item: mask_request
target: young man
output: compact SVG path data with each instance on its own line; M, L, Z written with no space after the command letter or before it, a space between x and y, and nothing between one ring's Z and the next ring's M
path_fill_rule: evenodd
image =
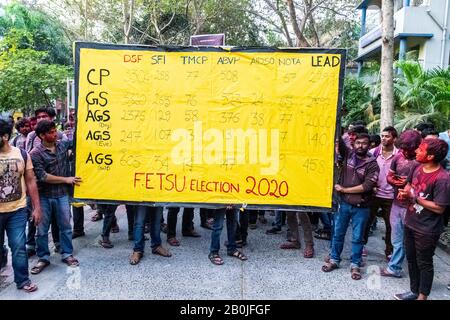
M405 218L408 202L397 200L398 190L405 187L407 178L419 163L415 159L416 156L415 151L419 146L422 140L419 132L415 130L407 130L400 135L399 142L399 146L401 150L393 159L391 165L387 178L387 182L393 186L394 190L394 198L390 214L391 236L393 248L393 252L387 268L381 269L381 276L400 278L401 276L403 260L405 256L403 243Z
M348 136L345 142L347 148L353 149L355 140L356 140L357 135L361 133L365 133L368 134L368 130L367 129L364 125L358 125L360 124L356 125L355 125L350 128L349 129L347 133ZM370 140L370 135L369 137L369 142Z
M303 252L303 258L314 258L314 244L312 232L312 226L307 212L293 212L289 211L285 213L287 217L287 222L290 232L290 236L287 242L280 245L280 249L300 249L301 247L300 239L299 234L299 220L303 229L304 233L305 248Z
M69 168L68 151L72 146L71 141L58 141L58 137L55 123L47 120L41 120L36 127L36 133L41 140L41 144L35 147L31 153L34 170L38 180L38 185L43 214L42 222L37 226L37 254L39 258L38 262L31 270L31 274L38 274L50 264L50 254L48 246L48 231L51 218L52 208L56 208L56 218L60 233L62 261L66 263L68 266L75 267L79 265L78 260L73 257L72 232L70 221L69 186L78 185L81 183L81 178L77 177L69 176Z
M10 144L15 147L22 149L25 149L25 147L27 136L30 132L31 131L30 122L27 118L23 118L16 122L15 127L18 133L18 134L12 139Z
M375 158L369 152L369 135L366 133L361 133L356 136L353 150L342 146L342 140L341 142L340 153L343 157L344 161L342 171L341 169L340 183L335 185L335 189L340 195L340 205L335 217L334 233L332 240L331 256L328 262L322 266L322 272L329 272L338 268L341 260L340 256L343 250L345 237L349 223L352 222L351 277L354 280L361 280L361 273L360 269L362 261L363 240L365 227L369 217L370 208L370 203L373 194L373 190L377 183L379 172L379 168Z
M134 246L132 255L130 257L129 261L131 265L135 265L139 263L144 254L145 242L146 239L144 235L146 217L150 216L150 232L152 253L158 255L165 257L171 257L172 255L169 250L161 245L162 241L160 236L161 228L161 219L163 212L163 207L154 207L142 205L137 205L135 208L134 233Z
M180 207L169 207L167 217L167 241L169 245L174 246L179 246L180 244L179 240L176 237L176 230L177 220L178 214L180 210ZM201 237L201 235L194 230L194 225L193 221L194 217L194 208L184 208L183 212L182 221L182 235L186 237Z
M37 120L36 127L39 122L44 120L53 121L56 116L56 114L53 108L42 107L35 110L36 122ZM26 145L26 151L30 152L36 147L41 144L41 140L38 136L35 131L31 131L27 136ZM62 141L63 140L68 140L67 136L62 132L58 130L57 133L57 139Z
M394 295L397 300L426 300L430 293L434 276L433 255L443 227L443 213L446 206L450 204L450 177L440 164L447 154L448 146L445 141L438 139L424 139L416 151L416 159L420 164L408 178L408 183L405 188L399 190L398 199L408 201L408 207L405 220L405 232L404 239L410 279L410 292Z
M391 242L391 228L389 220L389 217L394 196L394 191L392 186L387 181L387 176L393 159L398 151L394 144L398 134L395 128L391 126L387 126L381 133L381 145L375 148L370 150L370 152L376 159L380 169L376 189L377 190L370 209L370 215L369 220L365 229L364 238L364 244L367 244L371 227L377 216L378 211L381 209L381 213L385 223L386 228L385 237L385 255L388 260L393 250Z
M32 164L30 156L24 151L12 146L10 146L8 142L12 133L12 126L4 120L0 120L0 260L3 255L4 233L7 233L9 245L12 251L12 264L14 272L14 280L18 289L22 289L27 292L32 292L37 290L37 286L30 281L28 271L28 262L26 250L26 241L25 230L28 217L26 209L27 205L26 194L27 190L31 199L33 207L32 215L34 223L38 224L41 220L41 211L39 198Z
M231 206L226 206L228 207L214 210L214 223L212 231L211 238L210 252L208 257L213 264L218 265L222 265L224 262L219 254L220 248L220 239L221 233L223 229L223 225L226 215L226 222L227 236L228 240L226 245L227 247L227 255L234 257L242 261L248 260L247 258L242 252L237 249L236 242L236 229L238 210L240 209L236 209Z
M56 117L56 113L53 108L42 107L35 110L36 125L40 122L44 120L51 121ZM27 253L29 257L30 257L36 254L35 248L36 246L36 241L35 237L36 231L34 224L30 223L28 224L27 245ZM25 144L25 148L30 154L33 149L41 144L41 139L37 135L35 131L36 126L31 125L32 131L28 134L27 139ZM57 226L56 217L56 212L52 209L51 230L52 236L55 247L55 251L58 252L60 251L60 247L59 230ZM64 133L57 131L57 136L58 140L63 141L68 140Z

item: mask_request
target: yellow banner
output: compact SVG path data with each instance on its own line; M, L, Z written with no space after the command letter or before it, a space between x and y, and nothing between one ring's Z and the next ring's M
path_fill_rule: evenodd
M243 49L232 51L219 48L191 48L173 49L76 43L77 109L76 154L76 175L83 178L82 186L75 188L75 197L81 199L154 202L281 205L331 207L336 117L340 96L340 80L343 74L344 52L340 50L273 50Z

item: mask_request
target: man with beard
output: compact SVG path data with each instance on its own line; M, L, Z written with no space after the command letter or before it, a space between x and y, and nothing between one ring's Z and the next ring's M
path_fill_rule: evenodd
M416 151L416 160L420 163L408 178L408 183L405 188L399 190L398 199L408 201L408 207L405 220L404 238L405 248L408 265L410 280L410 292L395 295L396 300L426 300L430 293L434 276L433 257L443 226L443 214L446 206L450 205L450 177L440 163L446 156L449 148L446 142L440 139L425 139Z
M335 223L330 258L322 268L322 272L329 272L338 268L341 260L340 256L343 250L345 237L348 226L351 220L352 225L351 276L352 280L361 280L361 271L364 230L369 217L370 209L370 204L373 194L373 189L377 184L379 172L379 167L375 158L369 152L370 138L367 133L361 133L356 136L353 150L340 146L340 153L344 160L339 181L335 186L335 190L340 194L340 205L335 217Z
M380 171L376 188L376 193L371 206L369 220L365 229L364 239L364 243L367 244L371 227L375 220L379 211L381 211L381 215L384 220L386 228L385 237L385 255L387 259L390 259L393 249L391 242L391 228L389 220L389 217L394 196L394 189L387 181L387 176L393 160L398 151L394 144L398 134L395 128L391 126L387 126L381 133L381 145L369 151L376 158Z

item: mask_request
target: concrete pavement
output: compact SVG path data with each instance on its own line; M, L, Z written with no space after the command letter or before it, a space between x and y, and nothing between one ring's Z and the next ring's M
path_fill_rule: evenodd
M245 262L226 256L225 247L221 247L221 254L225 262L223 266L214 266L207 257L210 241L210 231L199 227L199 217L196 213L196 230L203 236L199 238L186 238L181 235L181 214L179 214L177 237L181 242L180 247L170 247L172 258L166 258L152 254L149 241L146 242L145 256L137 266L131 266L128 261L133 246L132 242L127 240L127 224L124 206L120 206L117 212L120 229L119 233L110 235L115 248L106 250L98 244L103 220L96 222L89 221L94 212L85 206L85 236L74 240L75 255L80 261L79 268L68 268L61 262L59 254L52 254L51 263L41 274L31 276L32 280L38 284L39 288L37 292L29 294L17 289L13 283L11 265L6 269L0 279L0 300L11 299L41 299L45 300L82 299L90 300L103 299L155 299L159 300L178 299L228 299L232 300L261 299L305 299L392 300L394 294L409 290L409 280L406 272L404 278L399 279L379 277L376 273L379 266L386 266L383 252L385 243L381 240L383 227L381 221L378 228L369 240L367 264L363 272L363 279L359 281L351 280L349 271L350 239L346 241L341 268L329 273L322 272L323 258L327 253L329 242L324 240L316 240L315 245L316 254L314 259L304 259L301 250L282 250L277 247L284 241L286 234L286 226L280 235L266 235L265 230L269 228L274 217L265 214L269 221L267 225L258 224L257 230L249 230L248 246L243 249L249 260ZM450 279L450 255L437 248L435 259L435 276L430 299L450 300L450 290L445 288ZM29 259L30 269L37 261L37 257ZM226 239L226 228L223 229L221 245ZM163 244L168 247L165 234L161 233Z

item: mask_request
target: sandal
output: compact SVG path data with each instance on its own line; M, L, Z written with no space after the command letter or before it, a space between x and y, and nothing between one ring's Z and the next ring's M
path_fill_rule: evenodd
M300 249L301 247L300 243L296 241L294 242L288 241L284 243L283 242L280 246L280 249Z
M224 263L223 259L218 255L220 254L214 253L210 253L208 256L209 259L213 264L218 265L223 265Z
M306 246L306 247L303 253L303 257L306 258L313 258L314 256L314 247L312 246Z
M174 237L172 238L167 239L168 244L172 246L180 246L180 244L179 240Z
M46 260L42 260L40 259L37 264L33 267L31 268L30 273L33 274L38 274L46 268L50 263L50 262Z
M235 252L229 253L226 255L234 257L242 261L245 261L249 259L240 251L238 250L233 251Z
M30 293L35 291L39 288L38 287L36 284L32 283L25 285L21 288L18 289L21 290L22 290L28 293Z
M330 262L326 263L326 264L321 267L323 268L321 268L323 272L330 272L334 270L339 268L339 267L336 263Z
M129 262L132 265L137 265L139 263L143 256L143 252L135 251L134 251L130 257Z
M153 249L152 248L152 253L155 254L165 257L171 257L172 255L169 250L164 247L160 245Z
M109 239L101 239L97 242L104 248L109 249L114 247L114 246Z
M72 267L77 267L79 265L79 261L71 255L72 256L70 256L66 258L61 260L63 262L67 264L67 266Z
M351 268L351 278L354 280L359 280L363 277L361 275L360 268L358 267L353 267L355 268Z

